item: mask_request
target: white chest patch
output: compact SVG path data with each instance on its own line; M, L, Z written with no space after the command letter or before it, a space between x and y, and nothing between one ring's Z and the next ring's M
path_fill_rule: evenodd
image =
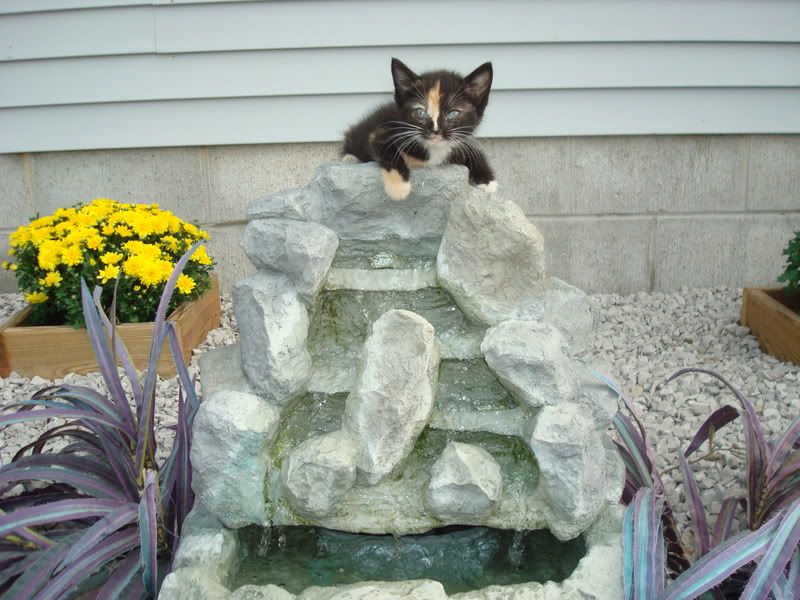
M436 166L440 165L446 161L453 149L450 144L435 144L425 143L425 148L429 154L429 158L425 166Z

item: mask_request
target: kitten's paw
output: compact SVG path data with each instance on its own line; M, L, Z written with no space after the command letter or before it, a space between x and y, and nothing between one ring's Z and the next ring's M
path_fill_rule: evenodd
M359 163L360 161L355 155L351 154L346 154L342 156L342 162L347 163Z
M496 180L493 180L487 183L482 183L477 185L477 188L482 190L490 194L496 193L498 189L498 184Z
M382 173L385 192L392 200L399 201L405 200L409 195L411 190L411 186L410 182L403 179L400 173L396 170L387 171L382 169Z

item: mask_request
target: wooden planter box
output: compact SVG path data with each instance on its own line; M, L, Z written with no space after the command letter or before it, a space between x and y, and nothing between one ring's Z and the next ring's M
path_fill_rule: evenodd
M0 324L0 377L6 377L13 371L25 377L39 376L48 379L61 378L70 372L85 373L99 370L85 329L75 329L69 326L28 326L23 325L31 309L27 305ZM201 297L178 307L168 318L174 322L184 359L189 364L192 349L203 341L210 330L218 326L220 322L219 284L216 275L212 275L212 287ZM146 367L151 344L153 323L118 324L116 331L123 339L137 369L142 370ZM169 346L165 341L160 358L158 370L162 377L173 377L176 371Z
M741 324L749 327L758 340L763 351L782 360L800 365L800 314L796 311L800 310L800 295L785 296L781 288L744 288L741 314Z

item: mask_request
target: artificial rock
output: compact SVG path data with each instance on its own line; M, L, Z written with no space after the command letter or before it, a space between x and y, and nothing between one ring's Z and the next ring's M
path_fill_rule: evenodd
M239 330L242 366L250 381L257 391L268 396L276 403L282 405L299 396L304 390L310 376L311 358L307 348L309 321L307 309L297 290L286 276L261 272L236 283L232 290L233 304Z
M496 508L502 492L502 475L500 466L488 451L476 446L457 442L449 442L431 470L431 477L426 496L426 504L430 511L439 519L450 522L462 519L473 519L487 516Z
M192 485L198 504L215 516L227 527L236 528L252 524L264 524L267 520L265 510L264 493L267 465L267 454L278 427L280 419L278 410L257 396L240 392L217 392L204 400L199 407L193 426L193 441L191 452L193 475Z
M510 393L522 406L532 409L555 405L575 399L577 388L572 361L565 351L566 345L561 333L553 326L532 321L505 321L487 331L481 346L487 364Z
M338 245L338 238L332 230L320 224L280 218L252 220L246 227L242 239L242 247L256 269L284 273L294 284L298 292L309 299L316 295L320 288L333 259Z
M437 258L438 281L454 298L462 310L474 321L492 325L511 319L529 320L543 318L545 310L545 269L544 238L514 202L494 197L490 199L476 191L454 202L450 210Z
M371 334L365 341L354 388L347 399L342 427L351 435L359 450L357 462L360 482L372 485L389 475L410 453L416 440L430 419L438 374L439 353L433 327L423 318L412 312L404 310L392 310L383 314L373 325Z
M332 433L312 438L295 448L283 462L282 469L282 480L285 491L293 507L299 514L310 517L323 517L336 510L344 496L353 486L356 480L356 459L358 448L346 433L340 430Z

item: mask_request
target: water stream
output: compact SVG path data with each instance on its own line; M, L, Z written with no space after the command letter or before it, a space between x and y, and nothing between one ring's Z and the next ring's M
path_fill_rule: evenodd
M327 586L365 581L397 581L413 579L431 579L441 582L449 595L494 585L506 585L530 582L562 581L570 575L586 551L584 539L580 538L564 543L559 541L547 531L517 531L475 527L458 527L435 530L422 535L399 536L354 534L311 527L287 527L267 529L252 527L240 531L242 546L241 563L231 582L231 590L247 584L276 584L293 593L299 593L309 586Z

